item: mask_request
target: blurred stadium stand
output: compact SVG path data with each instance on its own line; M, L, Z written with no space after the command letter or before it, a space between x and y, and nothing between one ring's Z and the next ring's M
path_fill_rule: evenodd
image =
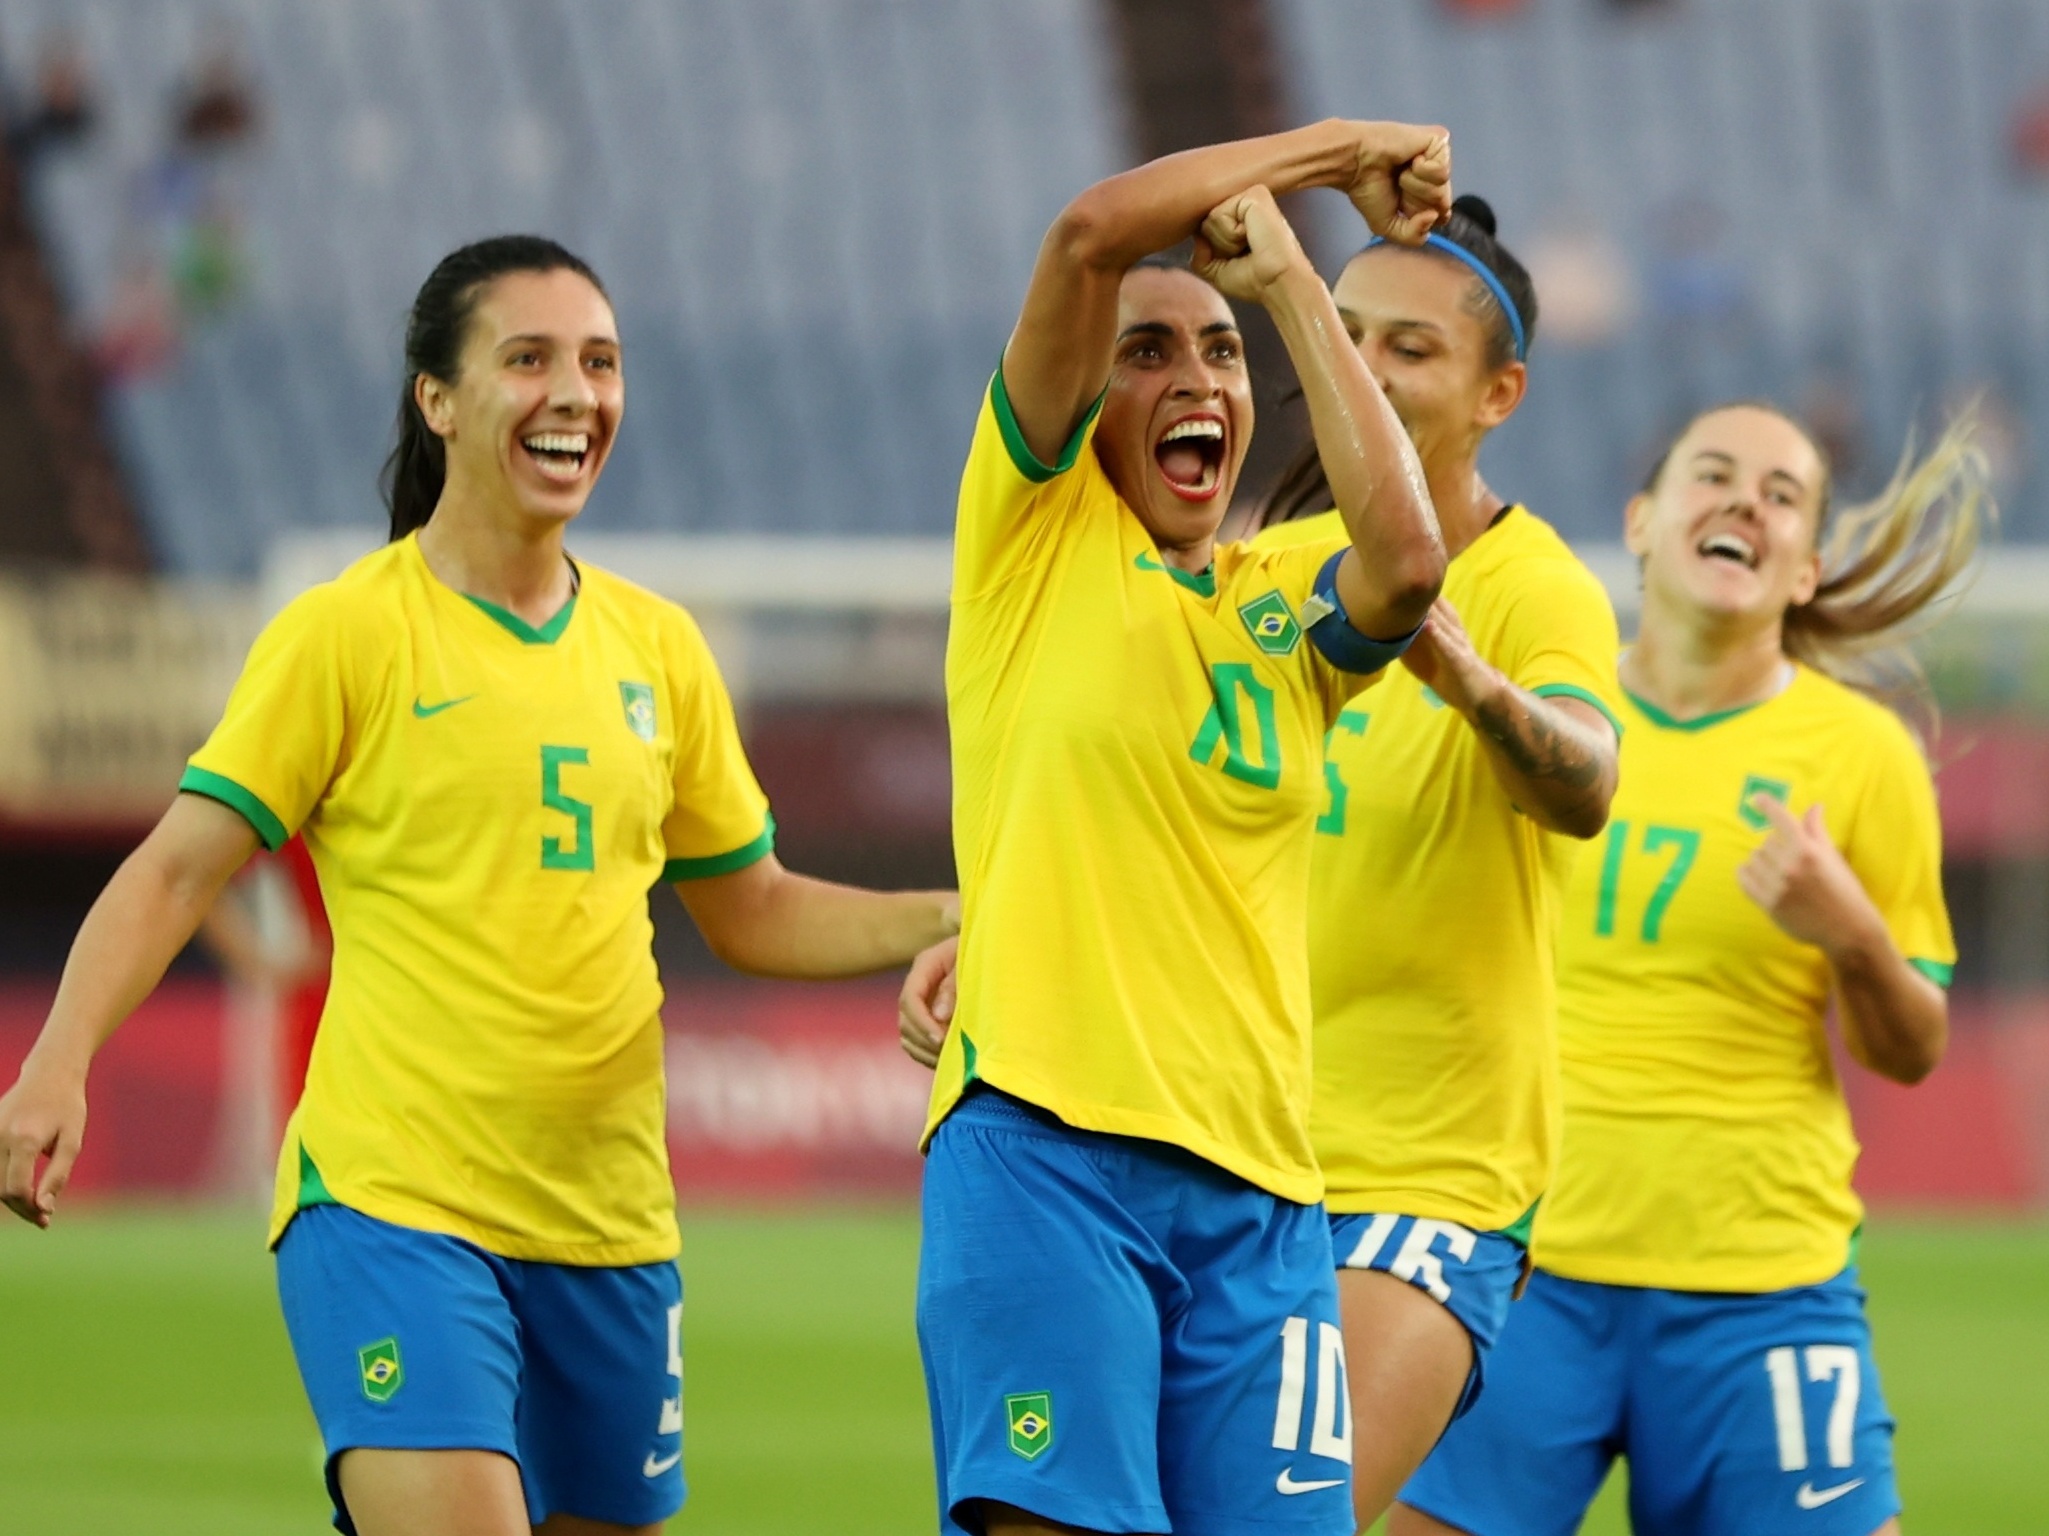
M1582 541L1616 539L1621 507L1666 433L1695 408L1720 400L1764 395L1815 415L1847 460L1846 490L1881 482L1909 426L1984 391L2002 439L2008 538L2049 540L2049 180L2028 176L2008 151L2010 124L2049 75L2049 7L2040 0L1691 0L1632 16L1589 0L1528 0L1510 13L1469 20L1441 0L1269 0L1296 91L1296 115L1384 116L1445 123L1453 132L1456 183L1493 201L1503 238L1534 266L1543 310L1528 402L1491 445L1490 480Z
M112 412L165 569L253 575L269 537L287 527L373 521L372 471L388 445L405 308L435 259L465 240L510 229L545 230L589 258L615 294L627 343L632 416L591 515L610 529L941 532L948 526L962 445L1020 296L1042 229L1069 195L1122 163L1117 110L1093 7L1084 0L1022 0L986 10L935 0L634 0L593 11L552 0L357 0L335 6L135 0L4 0L0 40L16 96L27 92L38 37L61 24L78 36L105 105L93 135L43 156L34 193L74 311L91 326L112 309L127 265L178 218L178 199L213 195L229 206L246 285L187 333L167 370L116 388ZM166 129L180 84L223 26L231 26L258 104L249 141L196 170L167 160Z

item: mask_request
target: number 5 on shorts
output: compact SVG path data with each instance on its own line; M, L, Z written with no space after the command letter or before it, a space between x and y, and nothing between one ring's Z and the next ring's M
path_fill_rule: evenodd
M1846 1468L1853 1464L1856 1411L1861 1390L1861 1366L1856 1348L1839 1345L1812 1345L1804 1350L1807 1379L1816 1383L1836 1378L1836 1394L1826 1424L1826 1453L1829 1467ZM1779 1465L1783 1471L1805 1471L1809 1465L1808 1441L1797 1364L1798 1350L1786 1345L1768 1351L1763 1362L1770 1381L1778 1445Z
M1351 1464L1353 1450L1342 1332L1329 1322L1319 1322L1318 1327L1318 1351L1315 1402L1309 1452ZM1307 1385L1309 1319L1289 1316L1282 1328L1282 1369L1272 1444L1273 1448L1294 1453L1299 1447Z

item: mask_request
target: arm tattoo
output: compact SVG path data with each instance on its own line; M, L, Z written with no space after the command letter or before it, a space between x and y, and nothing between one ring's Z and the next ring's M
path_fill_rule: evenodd
M1589 746L1581 732L1561 728L1541 704L1518 689L1509 689L1475 711L1474 723L1485 739L1493 742L1516 771L1533 780L1549 780L1576 791L1592 790L1600 783L1604 769L1601 753Z

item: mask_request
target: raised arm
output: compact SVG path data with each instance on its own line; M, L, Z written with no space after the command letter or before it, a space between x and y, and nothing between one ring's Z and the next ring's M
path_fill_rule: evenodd
M1858 1063L1902 1085L1918 1083L1938 1066L1947 1044L1947 998L1942 988L1917 970L1892 941L1884 917L1828 834L1821 805L1797 819L1776 797L1759 793L1750 802L1771 820L1773 832L1738 872L1739 885L1789 936L1819 946L1827 955L1837 995L1845 1045Z
M1450 210L1448 137L1442 128L1332 120L1279 134L1198 149L1162 158L1089 187L1061 212L1042 242L1020 318L1004 352L1005 389L1028 446L1041 461L1053 462L1110 376L1119 287L1123 274L1140 260L1192 236L1214 208L1249 187L1262 184L1279 194L1320 186L1344 189L1375 231L1401 243L1419 243Z
M1352 546L1337 570L1337 593L1352 627L1373 640L1395 640L1421 625L1440 589L1448 562L1425 477L1410 438L1350 339L1329 290L1310 264L1267 187L1252 187L1222 204L1204 224L1196 255L1196 269L1231 297L1259 301L1272 315L1302 384L1319 453Z
M103 1043L151 991L190 938L227 881L258 847L257 835L238 813L210 799L181 794L141 846L125 861L94 904L74 941L51 1012L13 1087L0 1097L0 1203L37 1226L47 1227L82 1142L86 1116L85 1084L91 1060ZM35 1166L42 1157L50 1160L38 1178Z

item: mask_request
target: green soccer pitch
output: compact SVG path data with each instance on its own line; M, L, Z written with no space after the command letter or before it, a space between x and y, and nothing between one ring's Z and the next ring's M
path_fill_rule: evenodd
M69 1213L50 1234L0 1226L0 1536L313 1536L327 1528L315 1432L292 1369L258 1232L247 1219L106 1210ZM686 1216L686 1453L692 1503L670 1528L678 1536L811 1536L822 1530L895 1536L934 1530L926 1423L911 1319L917 1224L908 1211ZM1910 1536L2038 1536L2049 1527L2049 1481L2041 1476L2041 1448L2049 1442L2049 1226L1890 1222L1875 1224L1864 1257L1887 1392L1901 1423L1900 1456ZM1585 1529L1606 1536L1627 1529L1612 1485Z

